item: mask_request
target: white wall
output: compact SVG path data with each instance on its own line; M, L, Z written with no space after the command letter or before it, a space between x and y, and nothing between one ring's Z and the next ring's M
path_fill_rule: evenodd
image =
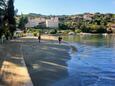
M46 20L46 27L54 28L58 28L59 26L59 22L58 18L53 18Z

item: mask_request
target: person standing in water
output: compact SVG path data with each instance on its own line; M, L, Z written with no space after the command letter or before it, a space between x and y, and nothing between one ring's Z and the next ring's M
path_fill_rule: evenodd
M60 35L58 38L59 44L61 44L62 38Z

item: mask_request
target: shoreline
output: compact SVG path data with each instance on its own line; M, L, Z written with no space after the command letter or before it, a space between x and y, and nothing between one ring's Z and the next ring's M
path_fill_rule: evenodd
M66 43L63 41L62 44L59 45L58 40L57 42L56 37L50 36L50 40L46 38L41 41L41 43L38 43L38 41L35 37L32 41L31 38L26 38L22 39L25 40L23 44L22 45L22 49L25 61L26 64L31 77L32 81L34 85L35 86L51 86L49 85L53 84L59 80L66 78L68 76L67 63L71 58L70 53L69 55L70 46Z
M115 35L115 33L77 33L80 35Z

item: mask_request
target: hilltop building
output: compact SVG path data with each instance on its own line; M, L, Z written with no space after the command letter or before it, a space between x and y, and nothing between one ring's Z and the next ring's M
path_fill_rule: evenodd
M89 13L85 13L83 16L83 19L88 20L92 20L94 15L94 14Z
M115 34L115 24L111 24L111 29Z
M38 18L28 17L28 24L27 22L26 27L35 27L39 25L45 27L54 28L58 28L59 21L58 17L52 17L49 19L42 18Z

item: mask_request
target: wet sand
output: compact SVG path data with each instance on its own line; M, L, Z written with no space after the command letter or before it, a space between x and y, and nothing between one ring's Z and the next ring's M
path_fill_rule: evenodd
M35 86L50 86L58 81L63 79L67 77L68 75L67 65L67 61L71 59L70 58L68 51L69 53L69 47L66 43L62 43L60 46L58 43L58 41L52 39L50 40L46 38L46 39L41 41L41 43L38 43L38 41L35 37L34 39L32 38L23 38L22 48L23 54L23 56L24 58L29 72L33 83L34 85Z

